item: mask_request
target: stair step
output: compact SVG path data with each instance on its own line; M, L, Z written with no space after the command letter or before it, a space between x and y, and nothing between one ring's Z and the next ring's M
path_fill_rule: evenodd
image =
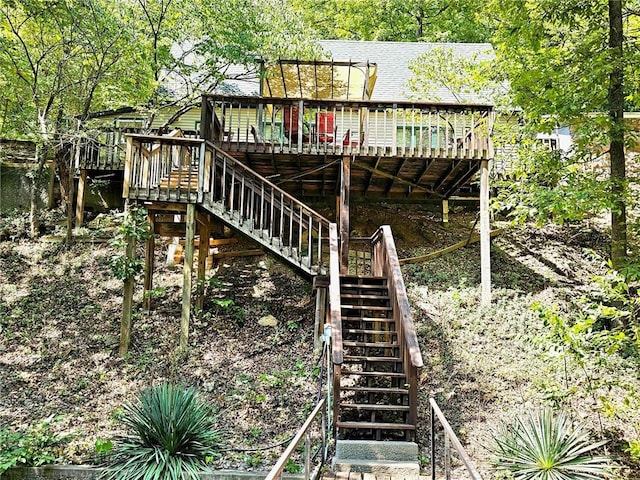
M392 372L370 371L354 371L346 369L340 371L343 376L350 375L358 376L375 377L384 377L403 378L406 376L404 373L398 372Z
M384 290L388 292L388 285L363 284L351 283L340 283L341 290L355 289L370 290Z
M341 304L341 309L363 310L389 311L393 311L393 307L389 306L378 306L356 305L347 305Z
M392 430L415 430L415 425L408 424L394 423L363 422L347 422L339 421L335 424L338 428L359 429L369 429Z
M346 403L342 402L344 403L340 403L340 407L350 409L365 410L388 411L409 411L411 407L404 405L392 405L370 404L358 404Z
M343 360L350 361L357 361L380 362L390 362L401 363L402 359L398 357L377 357L379 356L373 357L367 356L349 355L345 355Z
M399 347L398 343L380 342L364 342L345 340L347 341L343 341L343 346L361 347L394 348Z
M391 318L381 317L371 317L363 316L365 317L356 316L352 316L342 315L341 317L342 321L351 321L372 322L387 323L391 324L395 324L395 319Z
M341 275L340 278L341 282L356 283L362 283L363 281L380 282L386 282L387 278L382 276L368 275Z
M348 391L366 393L387 393L404 394L408 394L410 390L401 388L393 387L344 387L340 386L342 391Z
M361 329L357 329L349 328L347 329L343 329L343 333L354 334L378 335L386 335L388 334L397 335L397 332L393 330L381 330Z
M387 295L375 295L361 294L341 293L341 299L351 299L374 300L383 300L387 301L391 298Z

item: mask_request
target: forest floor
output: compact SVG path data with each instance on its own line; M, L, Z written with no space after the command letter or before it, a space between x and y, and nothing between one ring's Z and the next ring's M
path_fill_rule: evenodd
M140 388L166 380L197 386L202 396L217 407L217 426L225 432L225 451L216 461L216 468L264 469L273 464L283 447L263 448L288 441L309 413L318 395L321 360L313 345L315 299L309 282L268 256L228 259L220 264L208 286L204 310L192 319L188 352L178 354L182 268L165 264L169 242L159 242L152 312L143 312L140 287L136 296L132 342L129 354L122 359L117 352L123 285L111 275L107 261L119 252L107 242L78 243L68 249L58 242L25 239L23 218L4 217L0 229L0 428L23 428L51 421L54 431L71 435L56 454L66 463L88 463L94 454L94 445L121 432L122 404L133 400ZM592 277L605 275L607 236L596 222L539 228L534 226L509 228L492 242L492 307L480 308L478 243L427 262L405 265L403 269L426 364L421 373L418 441L426 465L428 453L428 397L434 395L481 471L491 478L488 447L492 430L500 422L526 410L548 405L566 410L575 421L585 423L595 437L610 438L609 452L619 457L625 478L639 478L640 473L626 449L627 441L640 439L638 355L608 354L592 364L553 343L542 311L569 317L601 292ZM368 236L381 224L391 224L401 259L435 251L467 238L476 221L475 213L455 212L448 227L427 207L388 204L374 207L357 204L352 211L352 236ZM113 238L115 226L113 215L100 215L78 233ZM50 233L64 235L61 219L52 214L48 220ZM276 318L277 325L260 325L267 314ZM509 227L505 221L493 225Z

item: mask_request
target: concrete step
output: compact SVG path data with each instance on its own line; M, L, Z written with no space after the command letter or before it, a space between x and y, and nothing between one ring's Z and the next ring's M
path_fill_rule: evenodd
M415 442L385 441L345 440L337 440L336 445L336 451L331 468L335 472L353 472L372 473L382 475L388 475L409 480L419 480L418 446Z

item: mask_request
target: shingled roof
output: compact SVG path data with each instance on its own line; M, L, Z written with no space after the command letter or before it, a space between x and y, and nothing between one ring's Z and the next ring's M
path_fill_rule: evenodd
M378 76L371 100L378 101L396 101L409 100L407 82L412 77L412 73L409 69L409 63L420 55L431 51L436 48L452 49L456 56L471 58L477 56L481 59L493 55L492 45L488 43L437 43L337 40L320 40L320 44L333 60L340 61L369 61L378 65ZM458 103L457 99L445 88L441 88L436 91L439 101L444 102ZM465 103L486 103L486 99L467 93L458 93Z

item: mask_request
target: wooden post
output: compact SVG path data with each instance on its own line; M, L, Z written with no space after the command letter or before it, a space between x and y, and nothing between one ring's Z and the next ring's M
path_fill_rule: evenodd
M490 257L490 226L489 203L489 177L488 160L481 160L481 167L480 198L480 236L481 258L481 304L487 307L491 302L491 280Z
M50 210L54 207L55 203L54 195L55 185L55 177L56 179L55 170L55 166L52 165L50 168L50 171L47 194L48 195L47 202L47 206Z
M329 285L328 277L322 276L315 276L313 279L313 288L316 293L315 320L314 327L314 350L320 351L322 348L322 336L324 332L324 327L327 322L327 292Z
M78 162L80 149L80 141L78 138L74 143L75 148L73 158L70 156L69 160L68 181L68 187L66 207L67 220L66 237L66 245L69 246L73 243L73 198L75 194L75 177L74 179L75 166Z
M155 213L152 211L148 211L149 236L146 240L145 249L144 285L144 307L148 312L151 308L151 297L148 292L153 289L153 274L155 263Z
M87 173L87 169L81 169L78 182L77 201L76 205L75 224L76 228L81 227L83 223L84 217L84 211L86 191Z
M444 226L448 226L449 224L449 206L448 199L443 199L442 202L442 222Z
M188 342L189 327L191 303L192 275L194 249L195 227L195 204L191 203L187 205L186 224L186 234L184 255L183 278L182 306L181 315L180 350L186 349Z
M123 292L123 308L121 324L119 351L120 356L124 356L127 354L130 342L132 323L132 305L135 281L135 277L133 276L125 280ZM133 261L135 258L136 243L134 237L127 238L126 252L126 256L129 261ZM124 208L127 216L129 213L129 206L128 201Z
M339 227L340 249L340 273L344 275L348 274L349 248L350 219L349 204L350 180L350 156L342 156L342 165L340 187L340 191L337 203L337 210L336 219Z
M204 283L206 279L206 262L209 251L209 247L211 232L211 224L209 216L203 217L199 225L199 242L198 257L197 280L197 292L196 307L198 311L202 311L204 304Z

